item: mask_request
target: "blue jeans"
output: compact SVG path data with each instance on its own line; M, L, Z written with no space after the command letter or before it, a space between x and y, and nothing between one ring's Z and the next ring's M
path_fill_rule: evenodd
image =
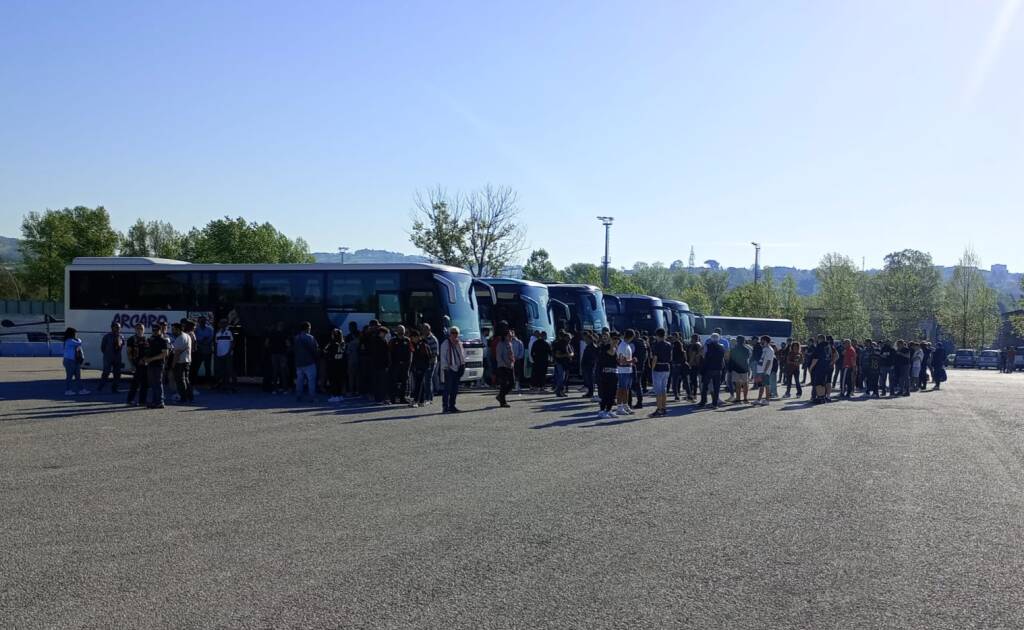
M566 367L559 363L555 363L554 368L554 375L555 393L558 394L565 393L567 372Z
M65 390L72 390L72 381L75 381L75 391L81 389L81 367L75 359L68 359L66 358L62 360L66 375L65 384Z
M435 362L430 364L425 376L425 383L424 387L425 391L424 396L424 402L432 402L434 398L435 389L437 389L435 384L439 379L439 365Z
M444 379L443 411L449 411L456 408L456 402L459 386L459 375L458 371L445 369Z

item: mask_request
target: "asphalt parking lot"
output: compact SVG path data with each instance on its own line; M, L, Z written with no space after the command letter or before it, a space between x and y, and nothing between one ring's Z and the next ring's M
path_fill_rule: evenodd
M313 405L248 390L238 394L205 394L196 406L149 410L125 409L118 397L94 395L64 399L58 359L0 359L0 628L1024 628L1024 374L951 370L945 389L893 400L841 402L815 408L794 400L768 408L731 407L700 412L676 403L667 418L596 419L596 405L578 398L512 396L512 409L498 409L492 396L468 392L460 402L464 414L440 415L438 405L422 409Z

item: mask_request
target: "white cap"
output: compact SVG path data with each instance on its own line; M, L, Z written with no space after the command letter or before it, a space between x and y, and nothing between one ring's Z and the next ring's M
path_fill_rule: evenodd
M717 333L713 333L710 338L713 341L719 341L720 337L721 336Z

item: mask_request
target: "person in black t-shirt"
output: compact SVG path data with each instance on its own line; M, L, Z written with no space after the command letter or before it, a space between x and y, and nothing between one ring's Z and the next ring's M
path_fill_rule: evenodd
M666 339L666 331L660 327L655 334L655 340L651 346L649 363L652 373L653 388L656 400L656 408L650 416L655 417L667 415L667 398L668 382L671 370L672 347Z
M395 328L395 334L390 343L390 358L391 402L395 404L409 404L407 394L409 369L412 354L412 350L409 340L406 336L406 331L404 325L400 325Z
M150 337L144 359L147 371L147 377L151 390L150 401L147 408L161 408L165 407L164 400L163 373L169 352L169 344L162 332L164 328L162 324L153 324L153 335Z
M133 370L133 377L128 392L126 404L130 406L146 405L147 396L149 391L148 372L145 361L148 351L148 340L145 334L145 326L139 322L135 327L135 334L126 340L128 361ZM136 394L138 394L138 402L136 402Z
M326 368L328 384L328 390L331 395L327 402L340 402L344 400L343 391L345 380L345 370L346 364L345 343L340 329L335 328L331 334L330 342L324 349L324 359L326 363Z
M558 397L567 397L567 383L571 365L574 355L571 338L569 334L565 331L561 331L552 345L552 353L554 358L555 370L555 395Z
M265 348L269 355L271 366L271 392L282 394L290 388L290 371L288 367L288 336L285 331L284 322L278 321L273 329L268 333L265 343Z
M547 333L542 331L540 337L535 340L530 351L532 363L532 369L533 387L539 391L543 391L545 385L548 367L551 354L551 346L547 339Z
M618 377L618 365L616 352L617 340L613 340L609 333L605 332L601 337L599 344L596 349L596 370L598 391L600 400L600 411L598 415L599 419L613 418L618 416L611 410L615 402Z

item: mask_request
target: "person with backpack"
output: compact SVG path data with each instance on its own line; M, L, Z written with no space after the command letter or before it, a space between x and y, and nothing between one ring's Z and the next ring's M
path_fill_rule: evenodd
M862 364L864 372L864 384L865 382L864 394L866 398L874 397L879 399L879 375L881 368L881 358L879 353L878 344L870 339L866 339L864 343L865 346Z
M63 338L63 357L62 361L65 372L65 396L83 395L91 393L81 385L81 366L84 361L83 343L79 337L75 328L70 327L65 330Z
M336 328L331 331L330 341L324 349L324 354L326 366L328 391L330 395L327 402L336 403L345 400L343 395L345 384L346 354L346 345L341 330Z
M568 376L574 356L574 352L572 346L571 338L566 331L561 331L557 334L556 339L552 345L552 352L554 360L554 388L556 397L568 397L567 386Z
M730 396L730 400L739 403L749 404L750 373L753 354L753 348L746 342L746 338L742 335L738 335L727 354L725 360L727 369L731 374L734 394Z
M681 386L686 393L686 398L690 400L691 394L689 380L689 366L687 362L687 356L686 349L680 337L677 334L671 344L672 349L671 360L671 371L670 380L671 390L675 401L679 401Z
M596 364L597 384L600 401L599 419L614 418L618 416L613 410L616 394L616 388L619 378L619 367L617 357L617 333L614 337L608 333L603 332L596 353Z
M810 366L812 390L812 403L818 404L832 401L829 392L829 382L832 371L832 361L833 349L825 335L819 333L817 340L813 358Z
M690 341L686 346L686 361L689 366L689 375L688 402L695 402L700 384L705 345L700 342L699 334L692 334Z

